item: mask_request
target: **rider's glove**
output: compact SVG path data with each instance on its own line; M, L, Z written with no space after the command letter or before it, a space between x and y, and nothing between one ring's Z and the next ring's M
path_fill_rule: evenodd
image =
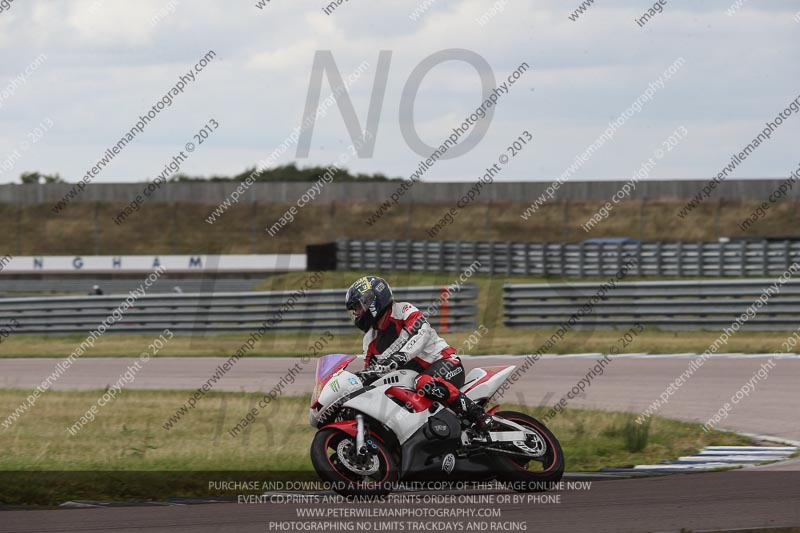
M407 362L407 358L405 354L401 353L397 353L380 358L377 358L375 362L375 369L387 372L396 370Z

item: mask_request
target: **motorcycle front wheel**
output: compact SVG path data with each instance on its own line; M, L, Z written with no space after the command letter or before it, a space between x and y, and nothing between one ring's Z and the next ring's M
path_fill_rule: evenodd
M373 435L367 435L365 442L368 451L366 455L359 456L356 452L356 438L339 429L329 428L318 431L311 445L311 459L315 470L322 480L331 484L331 489L342 495L384 495L390 493L393 485L399 478L399 472L395 461L390 452L382 442Z

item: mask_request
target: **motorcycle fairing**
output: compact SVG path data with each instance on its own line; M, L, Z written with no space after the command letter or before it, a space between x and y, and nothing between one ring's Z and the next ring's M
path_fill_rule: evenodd
M348 366L357 357L353 355L341 354L328 354L318 359L316 369L315 388L311 400L311 406L313 407L317 401L323 389L334 374Z
M357 433L357 421L347 420L345 421L337 422L326 425L320 428L320 430L327 429L337 429L342 431L353 437L355 437ZM369 435L371 437L375 437L378 441L384 442L384 440L381 436L374 432L370 432Z
M467 458L458 456L462 432L461 421L451 410L443 409L434 415L408 439L401 445L400 480L455 480L467 479L474 480L488 480L494 477L497 468L488 454L481 453L471 455ZM449 436L445 438L438 437L431 432L429 427L431 423L441 423L449 428Z
M421 412L431 407L433 400L419 394L415 391L394 386L387 389L386 394L401 401L416 412Z
M465 384L459 389L474 401L485 400L490 398L499 389L516 367L514 364L510 366L502 366L478 368L471 370L465 379Z
M390 373L371 384L373 394L357 396L345 402L342 406L354 409L383 423L393 432L401 444L414 434L419 428L425 424L430 416L445 408L438 404L432 404L430 408L419 412L411 412L392 398L388 391L394 387L399 387L413 390L413 381L417 373L409 370L400 370Z

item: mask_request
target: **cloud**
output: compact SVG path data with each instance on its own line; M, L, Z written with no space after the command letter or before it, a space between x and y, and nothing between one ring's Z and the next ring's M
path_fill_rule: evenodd
M1 181L12 181L23 170L55 170L74 181L132 121L211 48L219 57L155 124L120 155L97 180L143 180L212 116L222 124L219 131L192 159L186 171L201 175L237 173L272 152L301 121L315 52L330 49L344 76L368 60L370 68L349 91L361 125L365 125L381 50L393 51L374 157L349 163L353 170L403 176L414 170L420 157L408 147L400 132L399 102L411 71L428 55L447 48L472 49L487 60L499 82L523 61L533 67L496 108L494 119L484 140L469 155L437 164L429 178L445 180L467 179L492 161L524 129L535 131L537 141L500 178L551 180L678 56L686 58L686 67L579 172L579 176L609 179L626 175L678 124L694 132L673 156L661 161L655 173L662 177L703 178L714 171L731 147L739 146L750 133L800 91L797 69L793 68L799 25L791 19L798 8L790 1L748 2L733 18L724 14L728 3L671 3L642 29L633 22L645 8L618 0L597 2L575 22L567 19L579 1L549 0L534 3L510 2L482 27L477 21L494 2L438 0L415 22L408 15L424 1L349 0L327 16L322 9L328 2L273 0L260 11L253 0L226 3L209 0L66 0L31 3L16 2L11 10L0 14L0 44L5 56L0 68L0 89L41 52L49 59L0 110L0 160L46 116L57 124ZM426 75L415 103L414 125L425 142L436 145L480 102L480 85L473 66L447 61ZM789 140L800 134L800 118L785 124L773 142L747 161L747 175L780 176L796 157ZM299 164L329 164L352 142L338 110L334 108L314 126L310 157ZM174 13L155 26L150 21L170 1L177 2ZM294 160L292 150L283 161Z

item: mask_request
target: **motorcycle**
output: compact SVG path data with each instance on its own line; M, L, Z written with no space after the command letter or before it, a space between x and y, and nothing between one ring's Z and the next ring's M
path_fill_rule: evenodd
M310 424L318 429L311 446L311 460L317 474L337 492L344 495L386 495L402 481L500 481L521 492L546 490L561 479L564 468L564 456L558 440L541 422L525 414L512 411L498 411L499 405L488 410L494 421L488 432L479 432L449 408L417 393L413 385L417 372L408 369L347 371L346 367L357 357L352 355L330 354L317 360L316 385L311 399ZM515 366L474 368L466 377L461 391L483 408L513 371Z

